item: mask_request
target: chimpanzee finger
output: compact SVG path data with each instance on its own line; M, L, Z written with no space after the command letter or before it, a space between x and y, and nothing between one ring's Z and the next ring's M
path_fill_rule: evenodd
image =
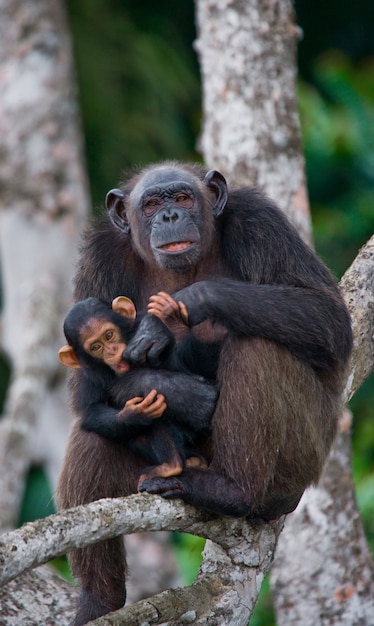
M144 398L140 404L142 407L147 407L151 405L156 400L157 396L157 391L156 389L152 389Z
M156 294L154 294L149 298L149 302L160 304L165 306L169 305L171 306L175 306L176 302L172 296L166 292L161 291Z
M177 302L168 294L164 292L159 292L159 293L150 297L147 309L148 313L156 316L163 320L164 320L173 316L178 316L179 310Z
M188 325L188 312L186 307L184 303L180 301L178 301L178 304L179 312L184 322Z
M154 419L154 418L158 418L162 416L167 407L164 396L160 394L159 394L152 404L148 407L146 411L147 417Z
M172 334L165 325L158 317L151 315L147 315L141 322L137 331L134 337L128 344L123 356L125 360L134 363L143 363L146 358L150 364L158 366L159 362L159 358L166 348L173 346L175 340Z
M183 485L180 480L176 477L165 478L157 477L153 478L144 480L142 484L138 488L138 492L146 492L150 494L159 495L165 498L176 498L180 497L183 492Z

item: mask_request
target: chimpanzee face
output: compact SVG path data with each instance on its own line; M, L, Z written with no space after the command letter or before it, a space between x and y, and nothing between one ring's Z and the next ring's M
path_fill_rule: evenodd
M142 176L137 178L135 185L127 195L122 190L112 190L107 197L107 204L113 223L123 231L131 234L134 247L142 258L149 263L168 270L186 270L196 266L202 258L208 255L212 244L214 232L214 219L221 212L226 201L226 194L222 202L222 195L217 193L218 185L227 190L223 177L217 174L218 184L212 182L214 177L210 172L203 181L191 172L175 165L166 165L146 170Z
M68 344L61 347L58 354L60 362L64 365L71 368L86 368L103 363L116 372L121 374L129 371L130 365L124 360L123 355L129 340L133 333L136 316L136 309L132 300L125 296L117 296L110 304L97 298L91 297L74 304L66 315L64 322L64 331Z
M82 329L80 334L82 347L88 355L103 362L118 373L124 373L130 370L130 366L123 358L123 353L126 349L126 345L119 327L108 319L91 318Z

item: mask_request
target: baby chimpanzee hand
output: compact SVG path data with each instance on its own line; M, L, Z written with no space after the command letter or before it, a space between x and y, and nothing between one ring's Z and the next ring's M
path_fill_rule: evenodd
M126 402L124 409L120 413L121 416L126 417L129 412L145 416L150 419L155 419L162 416L167 406L165 398L162 394L158 394L154 388L145 398L141 397L135 397Z
M150 297L147 309L148 314L154 315L163 321L163 322L174 335L179 339L186 335L189 331L188 320L188 313L184 303L175 301L170 295L165 292L158 292L157 294Z

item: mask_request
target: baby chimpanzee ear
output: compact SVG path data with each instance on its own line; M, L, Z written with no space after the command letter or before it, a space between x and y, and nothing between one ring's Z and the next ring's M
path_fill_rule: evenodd
M79 368L81 367L78 360L73 348L69 345L65 345L60 348L58 353L58 357L60 361L64 366L72 368Z
M119 296L112 301L112 309L116 312L129 319L136 319L136 309L134 304L131 299L124 296Z

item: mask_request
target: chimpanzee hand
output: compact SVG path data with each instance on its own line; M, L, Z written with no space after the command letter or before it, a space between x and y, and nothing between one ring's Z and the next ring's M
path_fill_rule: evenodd
M180 339L184 337L189 333L188 318L188 313L184 303L175 301L170 294L163 292L159 292L150 297L147 309L148 313L157 317L164 323L177 339Z
M155 388L148 393L146 397L141 396L137 396L127 401L123 410L119 414L120 417L124 416L125 420L130 412L150 419L156 419L162 416L167 406L165 398L162 394L158 394Z
M131 363L146 363L153 367L159 367L166 360L173 348L175 341L174 336L160 319L152 315L146 315L142 320L134 336L130 341L123 355L124 359Z

